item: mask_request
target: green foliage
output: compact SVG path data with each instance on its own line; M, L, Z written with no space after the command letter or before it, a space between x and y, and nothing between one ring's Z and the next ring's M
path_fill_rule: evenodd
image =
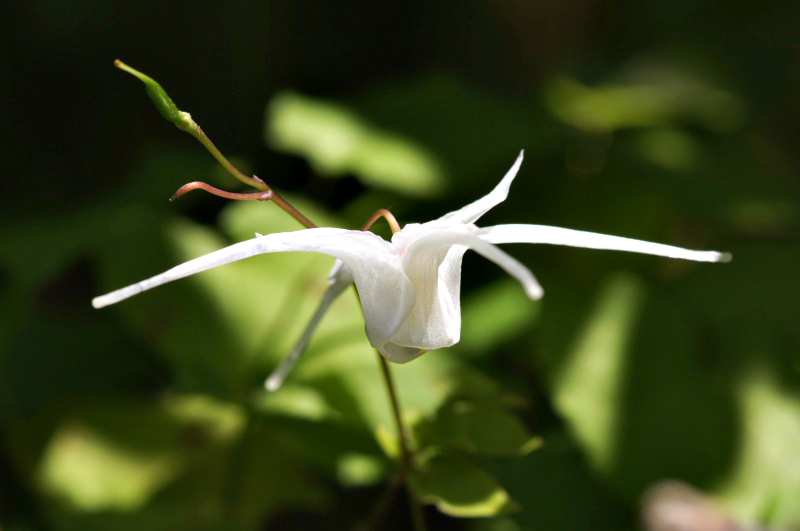
M428 441L435 445L481 455L494 456L513 456L526 454L541 444L541 440L533 437L519 420L502 407L484 401L464 400L456 400L444 404L430 421L429 425L421 427L420 439Z
M513 508L514 504L507 494L489 474L469 461L455 457L435 456L426 462L412 477L411 483L414 493L423 501L434 504L443 513L457 517L486 517L498 515Z
M552 392L554 403L560 414L569 420L577 438L586 444L589 458L600 468L608 470L612 465L615 438L619 432L621 419L615 417L622 413L622 383L625 377L626 355L640 297L640 288L634 279L619 277L610 279L582 330L573 339L573 345L556 373Z
M323 175L342 176L351 173L357 176L368 185L384 187L403 193L418 195L430 195L440 189L443 176L438 162L426 149L411 140L375 128L346 108L293 93L284 93L273 98L268 109L266 120L266 135L271 145L278 149L307 157L317 171Z
M70 506L82 511L120 510L129 511L141 508L157 491L180 475L189 463L202 461L202 455L221 445L228 444L239 436L244 422L243 413L233 406L213 403L207 396L192 396L168 397L160 404L139 404L125 403L96 405L92 410L74 412L76 419L65 421L53 435L42 456L37 473L43 490L66 501Z
M513 280L505 279L481 288L466 301L462 317L462 349L473 355L489 355L498 344L520 334L533 325L538 317L539 305L529 300ZM501 320L495 317L501 313L507 317Z
M720 495L741 520L750 521L759 518L793 528L800 525L800 508L797 503L797 495L800 490L800 466L794 458L800 439L800 425L796 422L800 411L800 397L781 389L776 380L765 368L756 365L742 379L738 395L740 409L742 416L742 442L739 455L730 471L720 483Z
M628 127L646 127L666 124L676 121L692 121L712 130L722 132L734 130L740 126L744 117L745 106L739 98L729 92L709 85L702 80L667 65L653 63L644 68L620 73L625 82L596 87L587 87L574 80L561 78L552 80L545 90L548 104L554 114L563 120L586 131L605 131Z

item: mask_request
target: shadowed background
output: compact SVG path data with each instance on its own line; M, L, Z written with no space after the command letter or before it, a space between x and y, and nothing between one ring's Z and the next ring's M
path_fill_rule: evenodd
M462 343L397 368L401 398L420 444L436 456L418 487L433 505L425 512L433 528L482 530L638 528L643 491L666 480L678 480L704 492L737 521L800 528L800 291L795 278L800 256L798 3L787 0L752 4L688 0L629 4L591 0L559 2L486 1L401 3L275 2L181 3L31 0L4 4L0 107L4 128L0 221L0 529L341 529L368 521L391 473L392 431L385 395L355 299L345 295L330 312L285 388L268 395L260 384L296 340L324 289L329 258L296 254L258 257L169 285L102 312L91 309L90 298L259 232L295 231L297 224L269 203L232 203L197 191L171 204L166 200L182 184L199 179L228 190L244 191L193 139L160 118L138 81L111 66L116 57L154 77L245 173L256 173L321 225L356 227L377 208L390 208L401 223L431 220L488 192L524 148L527 156L508 200L485 216L481 224L541 223L734 253L728 265L686 263L651 257L556 247L506 246L540 278L547 296L534 304L492 264L468 254L464 263ZM398 500L390 509L383 528L407 528L406 506Z

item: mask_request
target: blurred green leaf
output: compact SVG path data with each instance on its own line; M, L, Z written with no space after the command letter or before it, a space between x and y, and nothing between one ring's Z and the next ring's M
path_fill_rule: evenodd
M524 425L512 414L498 405L476 400L456 400L445 403L436 413L433 419L421 426L422 432L419 437L424 437L422 443L431 443L449 448L457 449L477 454L497 456L517 456L526 454L541 445L541 439L532 436Z
M379 442L390 441L390 445L386 448L392 456L391 447L395 440L394 425L386 390L380 375L377 354L364 337L363 317L357 328L345 328L346 334L341 331L320 333L316 342L312 342L306 359L298 365L294 374L295 381L313 385L319 389L330 405L347 421L365 426L375 435ZM451 388L447 385L452 373L461 369L445 352L432 352L420 358L414 363L392 366L395 382L402 401L404 415L410 419L432 414L446 398ZM353 314L360 318L360 310L355 304L355 297L345 296L345 304L353 303Z
M516 506L507 493L485 470L464 459L447 456L435 456L411 476L411 487L415 495L423 502L433 504L442 512L451 516L468 518L489 517L513 510Z
M583 326L573 324L562 331L558 368L554 369L554 392L559 412L594 466L632 501L647 487L666 478L675 478L702 488L710 487L728 467L736 445L734 415L726 380L733 359L720 358L715 335L701 324L707 317L689 317L701 293L689 292L679 295L688 280L659 289L652 283L646 292L639 281L611 277L598 299L573 303L568 320L582 315ZM714 274L710 269L699 267L697 273ZM565 392L571 386L571 396Z
M520 149L526 149L526 166L546 154L561 153L566 135L564 130L524 98L520 100L506 98L469 83L459 77L440 72L377 86L354 102L355 107L373 121L399 131L422 143L445 161L450 179L447 200L457 208L475 199L477 193L485 193L497 182L513 161ZM537 175L542 179L549 178L543 173L527 173L523 170L524 175ZM519 182L514 188L519 191Z
M568 331L560 342L559 354L551 353L556 404L573 433L594 463L615 486L632 500L647 486L667 478L680 479L722 497L742 522L773 522L779 525L797 526L796 500L798 472L787 452L795 446L798 390L800 383L796 352L797 294L788 265L798 253L795 245L765 243L734 248L734 261L724 267L694 267L664 286L654 281L614 316L613 305L605 306L611 330L628 331L618 338L608 337L596 343L596 357L608 363L595 366L573 385L571 408L562 385L582 357L574 346L592 337L593 323L602 322L602 302L593 307L578 301L580 286L572 294L559 292L548 303L572 301L572 308L553 308L565 330L583 330L576 341ZM681 270L672 268L663 270L671 276ZM546 314L544 323L554 323L552 314ZM548 331L548 337L557 327L555 323ZM772 264L766 270L757 264ZM618 342L625 337L627 346Z
M491 348L518 335L526 328L533 327L538 316L539 306L528 298L517 282L510 279L505 279L483 287L477 292L472 294L465 300L462 317L462 333L460 350L487 355L493 354Z
M639 148L642 155L650 161L667 169L675 171L687 171L695 169L702 158L702 147L697 139L687 133L675 128L656 128L643 132L639 140Z
M48 508L54 529L182 530L220 528L248 530L260 528L266 518L291 508L320 509L328 504L328 493L308 472L308 466L291 430L261 418L247 420L238 406L219 402L202 395L188 396L169 395L157 403L116 402L72 412L73 419L63 423L46 448L39 466L38 476L42 489L62 502Z
M739 404L742 415L742 439L738 457L731 469L730 476L724 480L719 493L732 512L740 517L742 522L749 522L758 517L763 523L786 529L800 528L800 506L797 501L800 490L800 462L796 457L800 442L800 395L781 388L779 383L764 366L755 366L744 375L740 384Z
M374 456L368 454L346 453L341 456L337 463L337 478L341 484L348 487L373 485L379 482L385 478L386 470L385 463Z
M711 85L693 75L667 65L652 63L647 69L635 70L619 82L613 82L596 87L588 87L572 79L564 77L551 80L545 89L546 103L554 114L565 122L589 132L610 131L627 127L647 127L664 125L684 120L691 120L713 131L722 132L734 130L742 124L745 114L746 104L734 93Z
M64 422L51 439L40 461L37 474L42 490L69 502L73 508L83 511L114 510L129 511L141 508L159 490L179 476L188 464L190 454L231 443L241 432L244 420L241 411L234 406L220 404L201 396L171 396L157 404L141 404L121 403L97 404L82 414L73 412L78 418Z
M258 394L253 404L262 412L269 414L281 414L300 419L307 419L313 421L320 421L336 414L319 391L311 387L301 385L291 382L287 382L280 388L279 392L263 392Z
M139 454L134 450L116 445L85 426L77 424L70 424L62 427L54 436L44 456L40 475L43 488L48 492L58 495L80 510L95 510L104 509L131 510L140 508L155 491L174 478L177 467L174 457L164 454Z
M269 143L278 149L307 157L316 170L323 175L336 176L352 173L369 185L389 188L403 193L415 195L429 195L438 191L442 184L442 171L436 159L421 146L410 140L369 125L352 111L340 106L293 93L286 92L274 97L267 110L266 129Z
M618 276L608 281L581 333L575 338L573 347L555 379L553 399L560 413L568 420L578 439L586 446L588 454L597 466L606 470L611 466L615 448L615 440L620 420L615 416L620 414L627 353L641 295L641 286L635 279L625 276Z

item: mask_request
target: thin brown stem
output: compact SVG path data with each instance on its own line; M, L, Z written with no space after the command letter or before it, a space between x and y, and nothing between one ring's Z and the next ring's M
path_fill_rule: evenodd
M365 231L369 229L379 218L383 217L389 225L393 234L401 230L399 224L396 219L390 211L386 209L379 209L369 217L360 230Z
M266 191L270 189L261 179L257 180L251 177L246 176L230 163L227 159L206 135L199 125L195 128L193 128L188 132L197 139L231 175L241 182L262 191Z
M182 186L174 193L170 199L172 201L181 197L190 191L200 189L219 197L236 200L258 200L263 201L270 200L274 194L271 190L267 191L262 191L251 193L235 193L222 190L200 181L194 181L186 184Z
M264 192L271 192L271 200L278 206L307 228L315 228L316 225L273 190L262 180L256 176L248 177L241 172L224 156L203 131L199 125L189 131L214 157L231 175L241 182Z
M272 195L271 200L294 218L301 224L307 228L316 228L317 226L310 220L279 195L272 189Z

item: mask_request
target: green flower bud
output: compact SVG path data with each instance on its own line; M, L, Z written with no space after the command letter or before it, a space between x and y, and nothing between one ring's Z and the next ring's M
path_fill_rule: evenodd
M198 127L191 117L190 113L180 111L160 84L150 77L134 69L117 59L113 64L118 68L131 74L144 83L147 92L149 96L162 116L183 131L192 132Z

